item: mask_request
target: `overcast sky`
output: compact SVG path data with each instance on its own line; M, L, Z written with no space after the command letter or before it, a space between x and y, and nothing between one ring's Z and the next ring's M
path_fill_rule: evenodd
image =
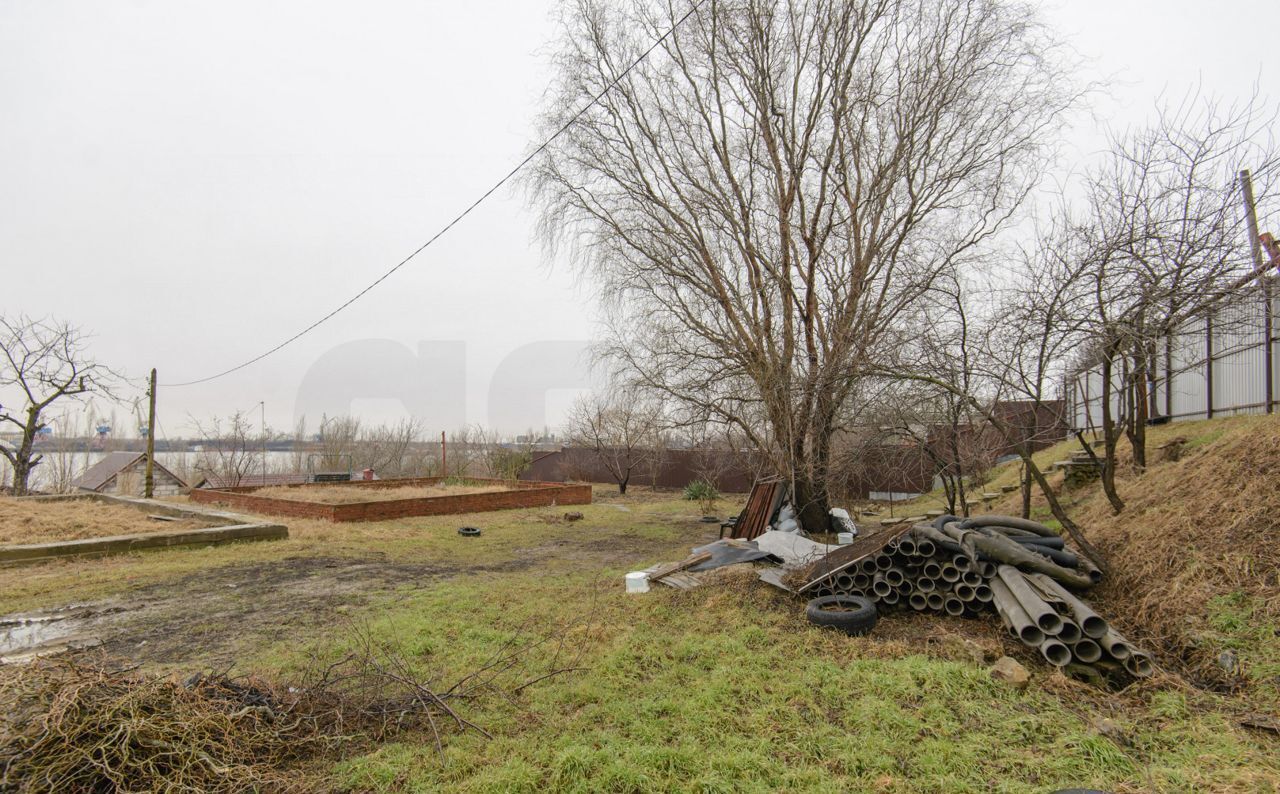
M92 331L95 356L138 377L157 366L164 384L205 377L261 353L330 311L413 250L515 164L533 142L532 122L546 85L553 2L263 2L155 0L0 0L0 312L58 316ZM162 423L167 435L180 435L188 419L265 405L269 424L287 429L304 410L314 431L319 412L339 405L379 420L405 413L396 393L430 391L427 420L451 429L463 421L501 424L509 432L547 421L554 425L581 381L580 343L591 336L596 316L592 292L569 269L546 262L520 195L504 190L372 293L306 337L264 361L209 384L160 390ZM1280 95L1280 59L1274 52L1280 5L1272 0L1216 3L1079 0L1045 5L1047 15L1091 62L1091 76L1111 78L1110 96L1097 99L1098 116L1118 125L1141 123L1161 92L1180 96L1192 87L1232 100L1258 89L1274 100ZM1083 118L1072 136L1074 156L1085 156L1102 142L1095 126Z

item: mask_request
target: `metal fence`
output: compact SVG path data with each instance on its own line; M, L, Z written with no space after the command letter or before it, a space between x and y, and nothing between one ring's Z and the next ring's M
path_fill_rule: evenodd
M1270 285L1271 312L1266 311L1267 291L1256 282L1240 290L1239 294L1209 313L1185 321L1173 335L1157 341L1158 367L1149 386L1151 398L1150 416L1175 421L1272 412L1277 402L1277 377L1275 359L1276 284ZM1065 391L1074 427L1092 431L1101 428L1102 384L1100 364L1077 369L1067 380ZM1127 415L1126 396L1121 387L1126 375L1126 362L1118 362L1113 371L1112 408L1115 417Z

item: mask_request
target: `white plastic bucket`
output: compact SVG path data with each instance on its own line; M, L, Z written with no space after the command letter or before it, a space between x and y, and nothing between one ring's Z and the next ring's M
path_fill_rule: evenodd
M625 576L626 592L633 594L645 593L649 591L649 587L648 574L643 571L629 572Z
M853 543L854 539L854 533L850 532L840 532L838 535L838 541L839 545L847 545Z

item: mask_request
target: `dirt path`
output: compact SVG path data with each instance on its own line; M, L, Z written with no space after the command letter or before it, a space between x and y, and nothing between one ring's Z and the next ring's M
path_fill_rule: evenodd
M166 666L228 668L235 666L248 648L261 645L264 637L306 636L333 624L344 612L357 610L374 598L404 587L425 587L455 577L527 570L552 559L587 570L654 562L672 554L671 544L612 532L608 536L550 540L520 552L516 559L468 564L393 561L380 553L362 557L298 556L276 561L219 566L87 603L59 605L39 611L0 617L0 661L21 661L34 655L93 649L128 662Z

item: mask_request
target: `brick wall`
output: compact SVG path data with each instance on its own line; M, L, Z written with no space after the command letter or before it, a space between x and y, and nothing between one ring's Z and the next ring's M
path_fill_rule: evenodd
M339 522L378 521L417 516L446 515L535 507L591 504L591 489L590 485L566 485L558 483L520 481L474 480L483 483L499 483L515 489L507 491L422 498L331 504L264 497L253 494L256 488L249 486L220 489L197 489L190 492L192 501L206 503L219 503L258 513L318 519ZM382 489L398 487L434 485L440 482L442 478L415 478L399 480L365 481L340 484L352 488ZM306 488L306 485L297 485L290 488ZM325 483L328 487L339 483Z

